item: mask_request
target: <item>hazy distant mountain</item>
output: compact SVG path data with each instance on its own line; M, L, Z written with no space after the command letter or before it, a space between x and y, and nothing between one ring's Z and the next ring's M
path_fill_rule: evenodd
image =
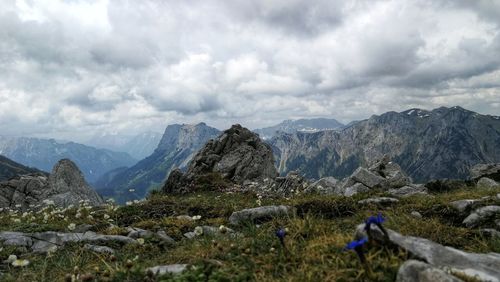
M360 165L365 165L387 153L416 181L424 181L436 178L466 178L470 166L479 163L500 162L500 117L480 114L458 107L447 108L443 107L431 111L412 109L400 113L390 112L355 123L339 131L325 131L309 134L299 132L279 135L268 141L273 147L280 173L297 170L311 178L327 176L344 177L350 174Z
M88 144L95 147L107 149L118 152L125 152L136 159L140 160L152 154L156 148L162 136L161 133L151 131L147 131L134 136L117 134L100 134L95 136L86 142Z
M119 167L130 166L136 163L136 160L126 153L119 153L104 149L100 149L72 142L64 143L60 143L52 139L45 139L18 137L4 137L0 136L0 154L24 165L37 168L46 171L50 171L57 162L62 159L67 158L76 163L84 175L86 180L91 183L95 181L106 172Z
M121 202L130 199L143 198L150 189L160 185L173 168L178 167L185 168L193 156L207 141L219 135L220 131L214 128L208 126L204 123L200 123L195 125L182 125L176 124L167 126L162 138L153 154L140 161L135 165L127 169L118 169L102 177L95 185L101 194L109 197L111 196Z
M8 180L14 176L40 172L41 173L46 173L34 168L28 167L18 163L5 157L0 155L0 181Z
M326 130L340 129L344 127L343 124L334 119L318 118L313 119L286 120L281 123L277 125L260 129L255 129L254 132L258 133L262 139L269 139L277 135L277 132L292 133L298 132L311 133Z

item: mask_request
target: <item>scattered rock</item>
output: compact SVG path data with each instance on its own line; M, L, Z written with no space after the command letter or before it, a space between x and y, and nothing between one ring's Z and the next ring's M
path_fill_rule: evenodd
M163 265L152 267L146 269L146 272L150 272L156 275L173 274L179 274L186 270L188 266L187 264L173 264L169 265Z
M380 187L384 182L386 180L382 177L373 173L366 169L362 167L360 167L351 175L351 179L368 187L371 188Z
M174 239L167 235L165 231L161 230L156 233L157 235L165 244L170 245L174 245L176 243Z
M369 171L370 171L386 179L388 186L392 188L398 188L403 187L410 184L411 182L410 178L405 174L399 165L394 162L390 161L389 155L385 155L385 156L370 166Z
M459 200L451 202L450 205L452 207L461 213L467 212L471 210L474 207L472 206L476 206L484 201L485 200L479 199L466 199L462 200Z
M189 239L192 239L196 237L197 236L195 232L188 232L183 234L184 236L185 237Z
M373 197L375 198L370 198L358 201L358 204L374 204L384 206L393 204L399 202L399 200L394 198L386 197Z
M422 217L421 213L420 213L417 211L412 211L411 214L413 217L421 219Z
M471 178L476 179L478 179L482 177L487 177L496 181L500 181L500 163L492 163L490 164L478 164L474 166L470 169L470 174Z
M336 189L337 185L339 182L336 178L332 177L324 177L310 185L304 190L304 193L314 193L328 195L334 194Z
M486 206L478 209L477 209L466 218L464 219L463 223L466 227L471 228L472 228L476 227L492 218L493 218L500 215L500 206Z
M146 230L138 228L131 227L127 227L127 231L129 232L127 236L128 237L136 239L141 238L148 238L153 236L154 234L154 233L148 230Z
M500 254L494 253L481 254L462 251L457 249L441 245L437 243L424 238L409 236L405 236L392 230L386 229L389 236L389 242L409 252L415 258L423 261L435 267L449 269L455 273L484 281L499 281L500 273ZM377 227L372 225L372 238L382 243L385 242L383 232ZM366 237L365 224L361 224L357 227L356 236Z
M400 266L399 270L397 275L396 282L434 282L438 281L443 282L458 282L463 281L449 274L438 268L426 263L416 260L408 260Z
M477 186L489 189L496 189L500 188L500 183L498 183L494 180L486 177L482 177L478 180L477 185Z
M370 191L370 188L361 183L357 183L349 187L347 187L343 193L344 196L350 197L356 194Z
M91 230L93 227L92 225L88 224L80 224L82 225L77 225L74 230L75 233L84 233Z
M278 177L275 179L276 183L276 188L273 189L275 193L282 196L287 197L295 193L301 192L308 186L308 182L300 175L294 171L290 171L286 177Z
M106 246L102 246L87 244L85 244L84 247L85 248L93 251L97 253L106 254L113 254L116 252L111 248Z
M281 205L279 206L265 206L254 208L233 212L229 219L230 224L234 225L238 225L247 222L261 222L270 220L275 217L290 217L296 214L295 208L290 206L285 206Z
M402 197L402 198L411 196L416 195L428 195L428 191L426 187L424 185L420 184L409 184L411 185L407 185L400 188L395 188L387 190L389 194L395 197Z

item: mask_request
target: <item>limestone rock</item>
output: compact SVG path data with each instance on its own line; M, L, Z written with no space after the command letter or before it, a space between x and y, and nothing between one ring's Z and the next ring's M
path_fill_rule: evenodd
M81 200L88 201L90 205L96 206L104 204L103 200L85 181L81 172L73 162L67 159L62 159L54 167L52 172L48 177L43 174L38 174L22 175L4 182L0 182L0 207L14 207L20 205L22 210L25 210L32 206L39 206L45 200L52 201L57 207L66 207L70 205L78 205Z
M470 169L470 174L471 178L476 179L478 179L482 177L487 177L496 181L500 181L500 163L491 163L489 164L478 164L474 166Z
M477 209L466 218L464 219L463 223L466 227L471 228L472 228L476 227L485 222L495 217L496 216L500 216L500 206L487 206Z
M388 155L386 155L380 159L370 166L369 171L381 176L387 180L387 184L392 188L399 188L410 184L411 182L410 178L406 175L399 165L391 161Z
M394 198L386 197L377 197L373 198L370 198L358 201L358 204L374 204L384 206L390 205L395 203L399 202L399 200Z
M426 263L416 260L408 260L400 266L399 270L397 275L396 282L434 282L438 281L443 282L458 282L463 281L449 274L438 268Z
M459 200L451 202L450 201L450 206L452 207L461 213L467 212L471 210L474 206L476 206L484 201L483 199L462 199L464 200Z
M449 269L456 273L483 281L500 281L500 254L494 253L478 254L480 253L472 253L445 246L424 238L409 236L405 236L392 230L386 229L389 236L389 242L409 252L415 258L423 261L435 267ZM385 242L383 232L377 227L372 225L372 230L371 234L373 239L381 242ZM365 224L359 224L356 231L356 236L366 236Z
M170 265L163 265L152 267L146 269L146 272L150 272L154 274L155 275L163 275L168 273L171 274L179 274L186 270L188 266L187 264L172 264Z
M315 193L329 195L334 194L336 188L339 183L339 182L336 178L332 177L324 177L313 183L306 188L304 192L307 193Z
M400 188L395 188L387 190L389 194L395 197L402 197L402 198L411 196L416 195L428 195L428 191L427 188L420 184L409 184L411 185L407 185Z
M343 193L344 196L350 197L356 194L370 191L370 188L361 183L357 183L349 187L347 187Z
M113 254L116 252L111 248L106 246L102 246L87 244L85 244L84 247L85 248L93 251L97 253L106 254Z
M478 180L477 185L477 186L486 188L491 189L499 189L500 187L500 183L497 182L492 179L486 177L482 177Z
M233 225L237 225L241 224L245 222L261 222L269 220L275 217L292 217L295 213L295 208L290 206L285 206L282 205L278 206L266 206L254 208L233 212L228 221Z
M286 177L276 177L276 187L273 191L282 196L288 197L294 193L302 192L308 185L307 181L300 175L296 172L293 171L288 173Z
M351 178L356 182L361 183L366 186L370 188L374 188L383 184L385 180L384 178L371 172L363 167L359 167L352 175Z

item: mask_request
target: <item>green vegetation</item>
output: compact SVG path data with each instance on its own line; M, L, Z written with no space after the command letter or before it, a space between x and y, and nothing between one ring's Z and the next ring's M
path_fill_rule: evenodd
M105 234L127 235L125 227L130 226L154 231L163 230L178 242L175 246L167 246L155 238L146 238L144 244L115 245L116 255L104 255L85 249L82 244L70 244L48 255L27 253L14 247L4 246L0 252L0 261L13 254L30 261L28 266L16 268L8 264L0 264L1 281L62 281L77 273L81 281L219 281L356 281L369 280L355 253L343 251L345 244L352 240L355 228L369 216L381 212L387 220L383 225L403 234L424 237L442 244L473 252L500 252L500 240L482 237L477 230L464 228L460 223L465 216L454 211L449 205L450 201L493 196L489 204L500 204L495 192L481 189L461 189L428 197L416 196L403 199L389 207L384 208L374 205L363 205L356 203L361 199L375 196L363 194L350 198L332 196L304 195L289 199L275 198L262 198L262 205L290 204L297 208L297 218L277 218L257 226L251 224L233 229L243 235L239 237L224 235L214 237L206 235L187 240L182 235L201 225L213 226L228 225L228 217L235 211L258 206L257 195L250 193L225 193L205 192L182 196L167 196L155 192L145 201L120 207L90 208L76 207L52 214L55 210L48 209L43 212L26 215L0 214L0 230L31 232L51 230L68 232L69 224L92 224L94 231ZM393 281L400 265L406 260L408 255L400 250L377 247L371 247L366 255L374 273L373 279L377 281ZM144 271L149 266L183 263L192 265L187 271L175 276L154 277ZM286 251L274 234L279 227L287 228L288 232L285 238ZM201 215L201 219L195 221L176 217L177 215ZM417 218L411 215L412 210L420 212L424 218Z

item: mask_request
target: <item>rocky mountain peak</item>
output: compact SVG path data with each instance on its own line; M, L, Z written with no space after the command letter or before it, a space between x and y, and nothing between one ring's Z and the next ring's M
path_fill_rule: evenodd
M65 192L69 191L78 187L84 187L88 186L85 181L84 176L75 163L68 159L62 159L55 164L51 173L49 177L49 181L52 187L56 188L58 192Z

